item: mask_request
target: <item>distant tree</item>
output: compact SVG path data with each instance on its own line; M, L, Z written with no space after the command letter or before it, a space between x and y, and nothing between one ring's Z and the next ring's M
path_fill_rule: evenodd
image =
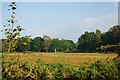
M96 29L96 37L97 43L97 47L100 47L102 42L101 39L101 34L102 34L100 30L98 29Z
M51 44L51 38L49 36L45 35L43 37L44 43L44 47L46 52L48 52L49 49Z
M111 28L105 33L103 33L101 37L102 41L102 45L113 44L115 44L120 43L120 34L119 36L120 32L120 26L119 25L115 25L117 26L114 26Z
M33 51L37 52L44 51L44 40L40 37L34 37L36 38L32 39L31 43L30 41L31 51Z
M76 45L72 40L68 40L70 44L69 49L71 51L77 50L76 49Z
M15 20L15 16L16 12L15 14L16 10L17 7L15 2L11 2L9 6L9 9L7 10L11 11L11 18L7 20L7 24L4 25L5 29L4 32L5 30L6 39L7 37L8 47L8 53L12 51L16 48L16 45L18 42L16 38L20 36L20 32L24 29L20 27L22 26L16 25L17 21Z
M59 40L57 37L56 39L52 39L50 49L50 51L54 52L56 48L57 53L58 52L69 52L75 49L75 43L71 40L63 40L65 39Z
M75 45L73 41L71 40L66 40L62 39L61 41L63 49L65 52L70 52L75 49Z
M54 52L56 48L56 51L61 51L60 41L57 37L57 39L52 39L50 47L50 51L53 52Z
M96 34L93 32L85 32L82 36L81 34L81 38L80 36L77 43L77 50L83 51L92 52L96 50L97 41L96 38Z
M30 51L30 44L31 40L30 36L27 36L23 37L19 38L21 39L18 38L19 41L20 39L20 43L16 45L19 47L17 47L16 50L17 51L19 52Z

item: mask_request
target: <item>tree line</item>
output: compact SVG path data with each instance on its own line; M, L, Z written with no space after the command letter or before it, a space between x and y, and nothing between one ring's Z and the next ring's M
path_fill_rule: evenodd
M16 47L12 48L11 51L12 53L12 51L21 52L27 51L40 52L98 52L96 51L101 52L116 52L120 50L120 26L118 25L116 25L112 27L106 32L103 32L103 33L99 30L98 29L94 32L88 32L88 31L83 34L79 37L77 42L76 43L71 40L67 40L63 39L55 38L52 39L52 38L46 35L45 35L42 37L36 37L32 39L30 36L27 36L15 39L16 42L17 40L17 44ZM2 48L3 52L7 52L9 44L8 46L8 44L7 39L2 39Z
M22 52L26 51L41 52L66 52L70 51L75 50L76 45L75 44L72 40L68 40L62 39L61 40L57 38L50 39L52 38L48 37L50 36L44 35L42 39L42 37L36 37L32 39L32 38L29 37L31 36L27 36L16 39L20 42L18 43L16 48L11 49L11 53L13 51ZM2 39L2 48L3 52L7 52L7 51L8 47L7 49L8 44L7 46L7 40L6 39Z
M120 32L120 26L118 25L116 25L112 27L106 32L101 33L101 31L97 29L96 32L86 32L82 35L79 37L77 44L77 50L85 52L94 52L98 51L103 52L118 52L120 49L120 34L119 36Z

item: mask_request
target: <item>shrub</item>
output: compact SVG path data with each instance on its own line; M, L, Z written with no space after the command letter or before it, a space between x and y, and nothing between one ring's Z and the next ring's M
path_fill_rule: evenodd
M82 67L76 67L70 66L66 64L62 63L56 64L44 64L40 62L37 61L36 63L32 64L25 62L27 63L19 63L19 64L16 62L3 63L3 70L2 68L3 74L3 80L7 80L9 79L16 80L20 79L33 80L59 80L63 79L61 80L67 79L74 80L85 79L83 80L90 79L95 79L102 80L106 79L110 80L110 79L112 80L118 78L118 75L120 75L118 72L120 68L120 66L117 66L120 64L120 60L119 63L115 58L113 62L111 62L103 63L103 62L99 60L87 67L85 66L81 68Z

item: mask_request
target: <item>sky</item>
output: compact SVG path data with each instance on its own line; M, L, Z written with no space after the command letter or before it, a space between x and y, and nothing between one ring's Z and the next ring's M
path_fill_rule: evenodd
M51 37L52 38L56 38L73 40L75 43L81 35L84 34L85 31L90 31L95 32L96 29L98 29L102 31L103 32L105 32L113 26L118 24L118 3L116 2L17 2L16 20L18 20L18 23L16 23L25 29L26 30L22 31L21 36L30 35L31 35L32 38L40 36L41 37L43 37L43 35L47 35ZM10 18L10 13L8 10L8 8L9 2L2 2L2 27L6 22L6 20ZM3 37L4 39L4 34ZM1 6L1 2L0 4ZM0 17L1 19L1 15Z

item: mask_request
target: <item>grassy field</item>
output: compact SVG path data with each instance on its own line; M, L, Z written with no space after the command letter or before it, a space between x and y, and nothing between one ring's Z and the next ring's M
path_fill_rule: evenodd
M24 53L19 53L19 61L22 63L26 62L35 63L36 61L40 61L45 64L54 63L58 63L63 62L67 64L69 64L73 66L79 66L84 64L87 65L85 64L90 64L96 61L97 60L103 60L101 61L105 62L108 60L106 59L111 60L115 57L116 57L117 54L113 53L112 54L108 54L92 53L30 53L22 54ZM4 62L8 62L8 61L12 62L13 61L17 61L18 59L18 53L8 53L10 54L5 54L4 58L3 59Z

